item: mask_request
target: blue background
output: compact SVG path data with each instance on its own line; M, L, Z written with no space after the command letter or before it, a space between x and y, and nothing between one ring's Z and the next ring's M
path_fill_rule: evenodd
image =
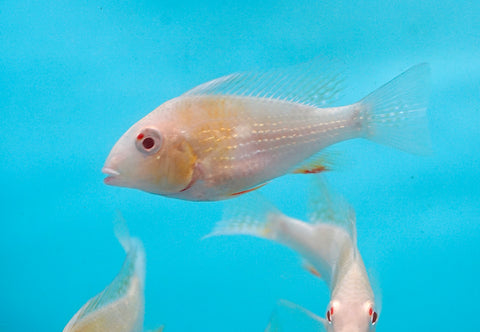
M480 134L480 1L232 1L199 1L171 0L167 1L11 1L0 1L0 225L0 331L60 331L80 306L106 286L120 269L124 255L114 236L112 223L117 209L123 213L132 233L143 239L147 252L146 329L165 323L168 331L263 331L278 298L286 298L322 315L328 302L328 292L323 283L303 270L295 253L267 241L246 237L201 239L221 216L222 203L195 203L168 199L129 189L104 186L100 170L111 147L127 128L161 103L204 81L233 72L284 66L324 56L344 61L347 80L344 103L354 102L415 63L430 62L432 69L432 90L429 111L434 154L427 157L414 156L362 140L339 144L347 161L327 178L357 210L359 246L368 267L373 270L384 300L377 331L475 331L478 327L478 311L480 259ZM287 175L266 186L261 192L287 213L302 217L308 176Z

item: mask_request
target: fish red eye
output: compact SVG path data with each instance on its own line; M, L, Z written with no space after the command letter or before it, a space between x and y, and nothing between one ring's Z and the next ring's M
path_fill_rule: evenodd
M371 324L374 325L375 325L378 320L378 316L377 312L372 309L374 308L370 308L369 310L369 314L371 317Z
M332 318L334 310L333 311L333 307L333 306L329 308L331 309L328 309L326 313L326 317L329 323L332 323Z
M160 149L161 145L161 138L160 133L155 129L151 128L147 128L137 135L136 140L136 146L139 151L145 154L154 154Z
M142 142L143 147L147 150L148 150L154 147L155 143L154 139L151 137L146 137Z

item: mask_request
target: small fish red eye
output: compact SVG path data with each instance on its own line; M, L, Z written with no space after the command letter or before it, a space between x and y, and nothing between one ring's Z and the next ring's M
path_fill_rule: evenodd
M373 313L373 308L370 307L369 310L369 315L371 316Z
M155 154L161 148L162 142L162 138L158 130L151 128L145 128L142 132L137 135L135 144L138 150L143 153L148 155Z
M148 137L144 139L142 143L143 147L148 150L154 147L155 143L154 139L150 137Z
M378 316L377 312L373 312L371 322L372 325L376 324L377 320L378 320Z

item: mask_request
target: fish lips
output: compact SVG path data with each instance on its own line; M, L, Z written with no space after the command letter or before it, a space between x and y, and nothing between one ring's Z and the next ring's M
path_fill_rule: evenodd
M119 172L109 167L103 167L102 169L102 173L106 174L108 176L104 179L104 183L108 185L111 185L116 186L121 185L120 174Z

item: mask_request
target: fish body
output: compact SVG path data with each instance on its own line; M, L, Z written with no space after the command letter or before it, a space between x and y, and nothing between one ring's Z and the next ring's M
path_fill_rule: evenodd
M317 210L312 214L310 223L288 217L269 204L258 199L254 202L243 207L234 207L225 219L218 223L211 235L225 235L246 234L268 239L282 244L291 248L297 252L313 266L313 271L325 281L330 290L331 298L326 311L325 320L305 310L295 310L299 312L304 311L308 316L313 317L328 331L341 332L361 332L374 331L379 315L379 309L376 305L375 295L372 289L363 261L356 244L355 218L353 209L342 200L331 200L331 194L324 190L318 193Z
M123 235L117 235L126 252L126 257L119 273L113 281L100 293L88 301L72 318L63 330L65 332L138 332L143 331L144 309L145 258L143 246L139 239Z
M327 168L311 158L330 145L354 138L368 138L412 152L424 144L426 97L423 86L428 72L426 65L419 65L355 104L338 107L322 107L333 87L320 81L302 92L297 88L298 98L292 95L269 97L258 87L239 89L235 87L252 84L252 77L239 75L232 78L227 77L208 82L181 96L164 103L130 128L114 146L105 163L103 170L108 176L105 180L106 184L136 188L149 192L175 198L204 201L225 199L248 191L286 173L316 173ZM265 85L275 84L278 79L273 75L266 80ZM419 135L411 135L411 128Z

